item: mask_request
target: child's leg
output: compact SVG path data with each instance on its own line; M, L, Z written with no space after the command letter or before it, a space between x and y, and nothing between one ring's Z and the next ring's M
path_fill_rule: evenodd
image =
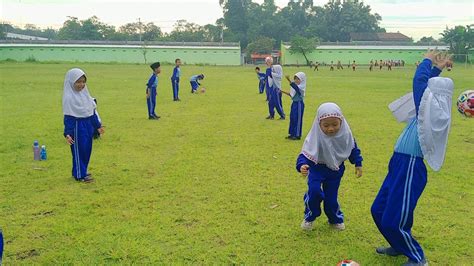
M296 130L297 132L296 126L297 128L298 112L298 102L293 102L291 106L290 115L289 131L288 132L289 135L295 137L297 133Z
M92 148L92 134L94 129L88 120L76 120L74 131L74 144L71 145L71 148L73 160L73 164L72 175L77 179L83 178L87 176L87 169L91 154Z
M152 98L151 92L149 96L147 99L147 104L148 116L151 117L153 113L152 112L152 102L151 98Z
M176 99L179 99L179 80L176 80Z
M411 234L411 228L413 224L413 215L417 202L423 191L427 181L427 171L422 158L405 155L405 158L401 160L399 169L395 175L395 179L390 189L385 210L380 225L381 230L389 243L395 250L403 254L413 261L418 262L424 260L424 254L421 247Z
M281 98L282 96L281 92L275 90L274 95L275 100L274 104L277 111L279 115L283 118L285 118L285 114L283 110Z
M309 222L311 222L321 215L321 209L320 204L324 197L324 193L321 189L321 183L323 178L321 171L310 171L308 177L308 190L304 197L305 210L304 213L305 214L304 219Z
M298 104L298 109L296 125L296 130L295 137L296 137L300 138L302 135L302 128L304 109L304 103L303 101L299 101Z
M174 79L172 79L172 84L173 96L173 100L176 100L177 98L177 87L176 80Z
M156 89L153 89L152 92L150 99L151 97L151 109L152 115L157 115L155 114L156 100L157 93Z
M274 112L275 107L274 102L274 93L270 92L269 97L268 103L269 111L269 115L270 117L274 117L275 111ZM269 90L273 90L273 88L272 88Z
M381 225L382 218L386 208L388 198L390 194L390 189L393 185L394 181L396 178L395 174L398 172L398 168L401 167L398 155L395 154L391 157L388 168L388 173L374 201L371 208L371 213L374 221L377 227L382 234L385 234L382 230ZM384 235L385 239L387 237Z
M339 171L332 171L331 176L325 179L322 185L323 190L324 194L324 211L327 217L330 224L339 224L344 222L344 216L341 210L337 199L338 197L338 191L340 184L341 179L344 172L344 169Z

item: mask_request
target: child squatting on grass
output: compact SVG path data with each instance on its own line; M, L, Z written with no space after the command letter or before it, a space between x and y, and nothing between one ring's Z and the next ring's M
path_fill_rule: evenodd
M417 68L413 81L413 91L389 105L398 120L407 122L406 126L396 143L388 168L388 173L372 205L371 212L375 223L381 233L390 245L389 247L380 247L376 249L377 253L392 256L405 255L409 260L403 265L427 265L426 259L420 245L413 237L411 233L414 211L427 182L427 170L423 160L424 158L435 172L441 168L444 160L451 119L452 96L454 88L453 81L448 78L438 77L441 72L450 62L450 56L436 51L431 51L426 54L425 58Z
M64 135L71 148L73 162L72 175L77 181L86 182L92 182L91 174L87 172L89 161L91 156L93 137L95 133L104 134L104 129L96 112L96 104L94 100L90 95L86 84L87 78L84 72L81 69L75 68L68 71L65 76L63 97L64 131Z
M321 215L321 209L320 204L324 200L324 211L328 219L329 225L338 230L345 230L344 217L337 200L340 183L345 170L344 161L348 159L356 166L355 171L357 177L362 176L362 159L361 153L352 134L351 130L339 106L334 103L324 103L317 109L317 116L314 121L312 127L305 140L303 146L301 153L297 159L296 168L303 176L307 176L308 191L304 196L304 202L305 206L304 217L300 227L305 230L312 230L314 220Z

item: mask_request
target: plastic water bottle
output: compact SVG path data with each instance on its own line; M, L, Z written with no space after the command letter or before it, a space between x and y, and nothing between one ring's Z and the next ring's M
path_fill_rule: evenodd
M40 155L40 159L42 160L46 160L47 158L47 154L45 145L42 145L41 148Z
M33 146L34 160L40 160L40 149L39 144L37 140L35 140Z

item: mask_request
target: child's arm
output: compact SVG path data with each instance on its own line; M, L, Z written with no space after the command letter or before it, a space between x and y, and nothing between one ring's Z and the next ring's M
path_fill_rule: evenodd
M432 68L433 63L440 54L440 52L436 51L430 51L425 54L425 59L419 64L414 76L413 83L413 96L417 115L418 113L419 105L423 94L427 86L428 81L431 77L439 75L442 70L436 67Z
M291 97L290 93L283 90L280 90L281 92Z
M354 138L354 148L353 148L349 157L349 161L353 164L355 165L355 172L357 177L361 177L362 175L362 164L363 158L362 158L360 149L359 149L355 140Z
M296 166L296 170L302 174L303 176L307 176L309 168L315 165L316 164L307 158L302 154L300 154L297 159Z
M301 92L297 84L293 82L291 82L290 85L296 92L296 94L301 95Z
M74 131L75 123L76 119L74 117L66 115L64 115L64 132L63 134L66 139L67 143L70 145L74 144Z

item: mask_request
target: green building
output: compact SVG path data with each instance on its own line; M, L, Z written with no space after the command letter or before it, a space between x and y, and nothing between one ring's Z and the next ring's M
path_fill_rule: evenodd
M158 61L165 63L174 63L175 58L180 58L184 64L225 65L241 65L241 52L239 43L226 43L222 44L208 43L182 43L146 45L130 45L94 43L90 44L28 43L0 43L0 60L9 60L23 61L27 60L46 61L83 62L109 62L132 63L147 63Z
M355 60L358 65L368 65L371 60L383 61L390 60L399 61L403 60L407 64L414 64L422 59L424 53L429 49L433 49L437 48L441 50L447 50L450 48L444 45L440 46L425 46L403 45L369 45L346 44L342 45L320 45L311 53L306 55L310 61L315 62L330 64L331 60L335 63L338 61L346 65ZM295 54L291 54L288 50L290 46L289 44L282 43L281 48L281 64L286 65L303 65L307 63L304 57L301 53Z

